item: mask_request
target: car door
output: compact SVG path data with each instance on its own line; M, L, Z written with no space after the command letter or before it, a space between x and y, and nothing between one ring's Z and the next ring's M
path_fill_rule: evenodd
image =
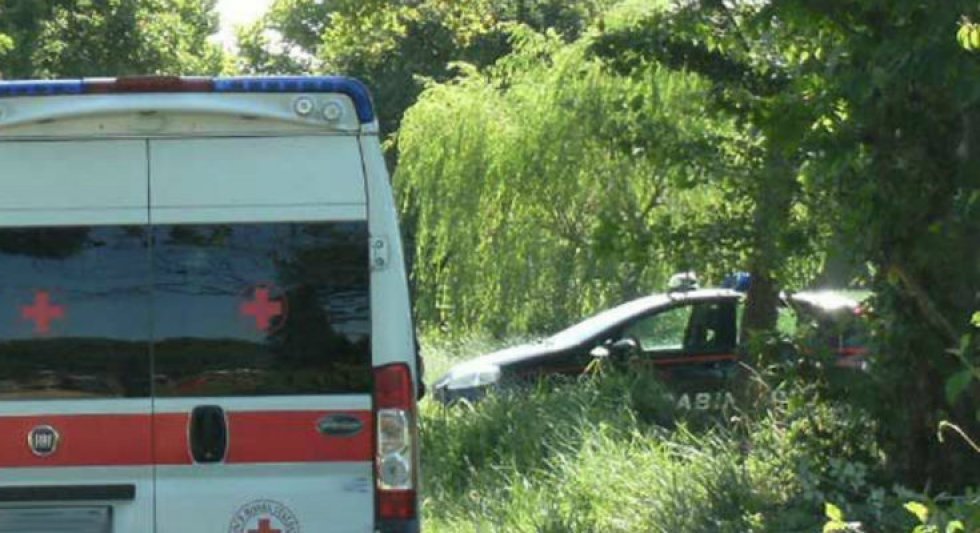
M624 326L620 337L633 339L637 346L637 352L631 360L631 364L654 369L688 407L705 410L717 408L728 402L731 396L723 394L737 370L737 299L722 298L681 302L636 319Z
M137 140L99 141L68 141L0 142L0 325L0 530L24 533L45 531L114 532L147 532L153 530L153 471L149 337L149 258L148 254L146 142Z

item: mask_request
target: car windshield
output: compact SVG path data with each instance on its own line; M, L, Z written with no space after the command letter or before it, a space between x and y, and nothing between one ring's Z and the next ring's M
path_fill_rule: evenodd
M654 295L625 303L611 309L606 310L584 320L545 339L544 343L559 345L577 345L595 337L610 327L621 322L634 315L661 304L665 303L670 299L665 295Z

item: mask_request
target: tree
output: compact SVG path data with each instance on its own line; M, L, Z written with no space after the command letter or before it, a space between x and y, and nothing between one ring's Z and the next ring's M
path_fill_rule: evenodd
M675 267L693 268L717 280L737 262L747 214L742 203L731 195L740 169L728 165L723 155L744 137L732 121L706 120L702 113L707 85L693 76L652 66L629 77L605 71L601 62L587 56L589 36L572 43L527 29L517 34L514 51L490 68L461 67L463 74L448 83L431 83L406 116L399 134L401 157L395 180L407 220L415 222L417 256L413 276L418 288L416 314L423 324L457 331L475 329L502 335L552 331L604 307L660 289Z
M834 2L786 1L777 3L704 1L685 2L679 9L653 14L631 31L607 36L596 52L612 59L621 54L649 58L672 68L695 70L715 82L718 107L759 131L764 162L753 179L757 239L786 240L781 221L789 220L798 191L807 191L825 201L835 232L873 268L870 282L875 290L879 345L877 401L872 405L884 422L884 443L892 461L908 482L953 487L977 479L977 462L969 451L940 446L935 435L939 420L955 412L960 420L973 418L962 399L953 405L944 398L944 386L962 367L949 350L976 354L976 339L961 347L980 288L980 203L977 134L977 59L958 47L954 36L959 16L975 6L966 1L939 3L912 1L854 0ZM779 261L778 249L757 240L752 269L775 272L768 260ZM895 408L913 398L914 409Z
M7 78L98 76L113 76L147 74L216 74L226 70L224 54L219 44L208 40L217 31L218 19L214 9L216 0L47 0L0 0L0 33L7 34L14 44L6 56L0 56L0 71Z
M539 30L551 29L571 40L579 35L601 6L608 4L609 0L482 0L467 2L432 0L409 2L334 0L277 0L262 22L239 32L244 61L242 67L246 71L278 74L308 70L353 76L365 81L372 89L383 134L397 132L402 115L415 101L422 89L424 80L448 81L457 73L450 64L457 60L480 66L489 65L510 52L510 25L525 24Z
M752 139L738 148L738 157L748 172L739 188L752 207L750 237L744 266L753 275L742 329L750 334L771 330L776 326L778 293L794 256L811 255L820 248L820 227L808 205L803 169L807 154L803 146L824 110L810 102L813 80L800 64L800 56L814 46L788 35L777 25L767 26L757 22L764 5L757 2L683 2L678 9L654 11L629 26L609 32L597 39L592 52L607 59L612 67L626 75L651 60L669 68L696 72L712 84L710 107L715 116L732 118L745 127ZM785 49L786 42L793 43L792 49Z

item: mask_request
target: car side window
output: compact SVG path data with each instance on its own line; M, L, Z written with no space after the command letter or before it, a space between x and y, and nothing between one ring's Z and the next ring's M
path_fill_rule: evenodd
M734 350L737 337L735 301L710 301L695 305L685 333L684 350L691 353L709 353L726 352Z
M692 315L692 305L683 305L670 308L659 313L638 319L624 329L624 336L634 338L641 349L646 352L653 351L678 351L683 349L684 345L686 328Z
M734 350L737 338L736 313L735 301L710 301L677 306L649 316L641 318L626 327L623 334L636 340L643 352L669 352L710 353Z

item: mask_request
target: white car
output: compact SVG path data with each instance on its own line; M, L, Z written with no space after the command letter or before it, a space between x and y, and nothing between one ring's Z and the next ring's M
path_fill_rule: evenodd
M337 77L213 78L153 77L85 80L0 82L0 396L0 530L22 532L297 533L301 532L418 531L416 393L419 377L399 229L370 96L359 82Z

